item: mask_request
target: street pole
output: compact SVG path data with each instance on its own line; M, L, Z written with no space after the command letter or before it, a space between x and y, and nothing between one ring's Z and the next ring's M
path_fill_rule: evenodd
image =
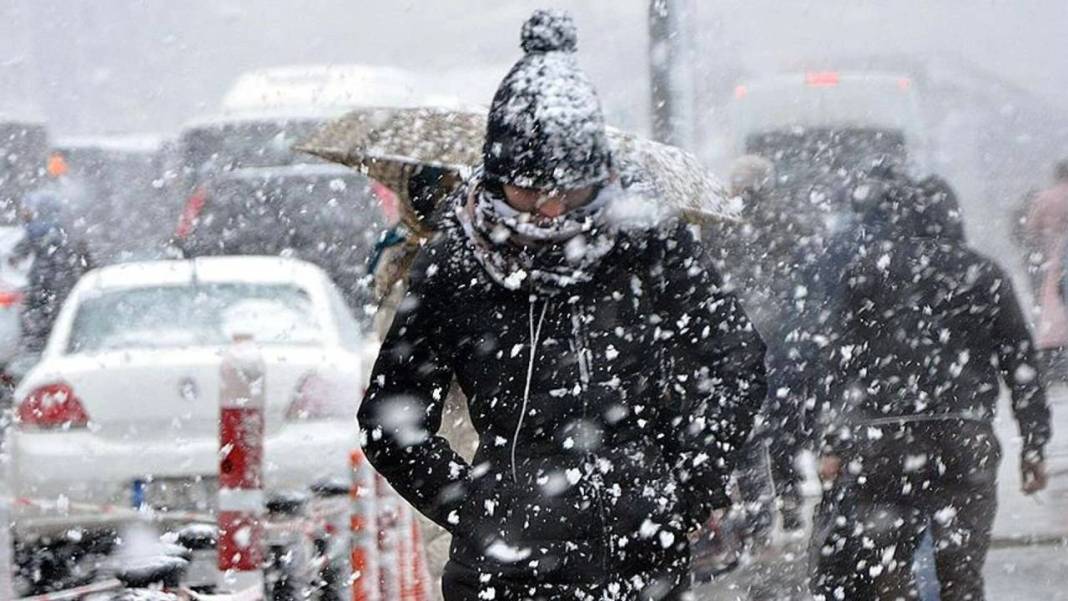
M694 149L695 103L693 31L696 12L693 0L651 0L649 14L649 44L652 121L654 139L686 149Z

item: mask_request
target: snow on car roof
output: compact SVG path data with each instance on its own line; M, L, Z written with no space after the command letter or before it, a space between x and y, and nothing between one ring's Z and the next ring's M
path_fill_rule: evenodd
M87 274L79 285L80 289L106 290L166 285L183 285L192 283L195 279L199 282L233 282L270 284L293 283L305 288L313 287L324 277L322 271L312 264L295 259L269 256L225 256L221 257L204 257L192 260L166 260L126 263L102 267Z
M283 109L224 112L196 117L186 122L182 130L209 128L219 128L228 126L252 123L282 123L290 121L324 121L342 115L350 109L343 107L332 107L328 108L314 107L292 107Z
M106 151L140 153L152 153L158 151L164 143L165 137L160 134L144 133L142 134L130 134L95 136L82 136L62 137L53 142L54 147L61 150L81 149L88 148L93 149L98 148Z
M347 176L364 177L359 172L350 167L328 163L304 163L291 165L264 167L248 167L225 172L216 178L221 180L248 179L279 178L295 176L316 177L342 177Z
M35 111L28 111L24 113L17 113L0 111L0 123L9 124L17 123L29 126L44 128L46 127L46 121L40 113Z
M419 78L413 73L396 67L360 64L344 65L296 65L275 67L250 71L239 76L222 100L223 110L254 110L296 107L348 107L379 104L413 103L418 97Z

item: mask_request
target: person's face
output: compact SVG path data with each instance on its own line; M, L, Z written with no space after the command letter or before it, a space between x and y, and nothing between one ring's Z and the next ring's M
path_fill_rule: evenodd
M594 193L594 187L587 187L571 190L541 190L526 188L505 184L504 189L506 200L511 207L518 211L530 214L541 219L552 219L560 216L570 211L583 206L592 200Z

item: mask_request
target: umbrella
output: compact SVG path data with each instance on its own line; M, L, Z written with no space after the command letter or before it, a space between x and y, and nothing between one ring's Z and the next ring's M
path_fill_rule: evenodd
M426 228L411 205L408 195L408 180L421 168L430 166L455 175L446 179L447 184L456 185L479 160L481 149L481 130L485 125L485 117L477 113L435 108L381 108L358 109L329 122L295 145L293 149L334 162L353 167L387 187L397 195L401 220L416 233L426 234Z
M392 190L401 202L401 216L407 225L418 231L425 231L409 202L406 182L422 166L436 167L456 175L447 181L454 186L480 163L486 122L484 113L424 107L420 108L366 108L355 110L325 125L294 146L295 150L354 167ZM651 201L662 202L681 211L690 220L697 223L737 220L740 205L731 201L719 183L700 164L696 157L676 147L659 143L610 128L609 139L617 169L626 185L639 184Z

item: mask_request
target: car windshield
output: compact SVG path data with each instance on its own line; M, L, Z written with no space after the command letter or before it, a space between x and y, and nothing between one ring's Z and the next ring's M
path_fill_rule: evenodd
M289 253L322 267L340 288L350 307L359 308L369 301L362 280L366 274L366 264L384 222L368 187L368 181L363 175L347 171L323 171L307 173L267 173L221 178L210 187L207 201L183 246L186 256L251 255L274 255Z
M70 354L131 349L157 349L224 345L238 334L251 333L260 344L319 345L324 340L321 325L314 316L312 302L307 293L299 287L281 284L210 283L191 286L164 286L135 288L105 292L83 299L78 307L66 351Z
M856 176L866 172L878 159L890 159L904 165L908 159L904 134L899 131L864 128L793 128L750 135L746 141L745 152L770 158L775 163L781 200L794 205L792 210L842 211L849 210L848 195L844 193Z
M222 179L212 187L210 201L198 217L197 225L186 245L187 251L194 256L229 254L276 254L286 249L297 249L302 256L315 257L325 254L339 254L355 245L365 255L369 251L379 224L376 211L360 208L374 206L368 197L367 180L358 174L344 173L304 174Z
M254 167L265 167L298 163L315 162L309 155L296 155L291 149L291 145L322 124L320 120L310 119L289 119L285 120L257 120L215 124L188 129L183 135L181 141L184 164L198 173L217 173L232 169Z
M774 161L779 172L787 172L807 170L828 173L836 171L850 172L870 168L870 160L876 157L887 156L903 161L906 152L904 135L900 131L865 128L793 128L750 135L746 142L746 152L767 157Z

